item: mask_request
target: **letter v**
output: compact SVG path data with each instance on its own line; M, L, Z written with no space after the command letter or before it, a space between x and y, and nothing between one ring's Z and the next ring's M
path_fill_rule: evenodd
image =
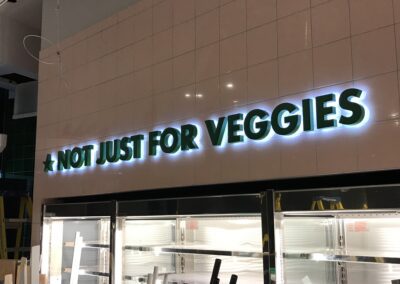
M227 118L225 117L220 117L218 120L217 126L216 126L214 121L212 120L206 120L205 122L210 138L211 141L214 146L221 146L222 141L226 128L227 122Z

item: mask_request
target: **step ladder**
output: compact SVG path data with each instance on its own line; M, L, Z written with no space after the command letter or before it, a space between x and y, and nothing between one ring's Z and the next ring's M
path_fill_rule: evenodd
M32 201L31 197L27 196L22 196L20 199L18 218L8 219L5 218L5 213L4 196L0 196L0 259L8 259L8 251L14 251L14 259L19 259L19 255L21 250L26 249L21 247L22 236L23 230L23 223L30 223L32 219ZM16 235L15 248L10 250L7 245L7 229L17 229Z
M312 202L311 209L312 210L316 210L316 208L319 210L325 210L324 201L329 203L329 209L332 210L344 210L344 208L340 197L332 197L320 196L316 196L318 197L314 197Z

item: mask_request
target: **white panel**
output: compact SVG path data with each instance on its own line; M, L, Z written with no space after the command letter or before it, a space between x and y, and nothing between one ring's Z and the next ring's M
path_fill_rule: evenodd
M36 81L30 82L17 85L15 92L14 111L13 115L13 119L16 119L29 117L36 116L37 105L38 85Z

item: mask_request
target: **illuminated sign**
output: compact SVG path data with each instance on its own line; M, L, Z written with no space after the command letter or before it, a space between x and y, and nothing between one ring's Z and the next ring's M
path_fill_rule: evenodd
M237 113L221 117L216 120L205 120L204 124L212 145L216 147L223 147L223 137L227 137L227 144L245 143L245 136L248 140L261 141L265 140L269 135L292 136L300 132L311 132L331 128L335 128L341 125L352 127L359 125L366 119L366 108L361 103L362 90L352 88L344 91L339 95L328 94L302 100L301 106L287 102L277 105L271 113L258 107L246 113ZM160 153L173 154L179 151L195 151L201 148L197 141L200 126L193 124L185 124L177 128L169 127L162 130L152 131L146 134L140 134L102 142L97 145L92 144L65 150L59 151L55 158L49 153L44 163L44 172L58 172L129 161L145 158L144 150L146 146L148 156L156 156Z

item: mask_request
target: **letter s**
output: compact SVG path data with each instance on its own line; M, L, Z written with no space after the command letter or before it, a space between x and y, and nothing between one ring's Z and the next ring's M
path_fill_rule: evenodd
M364 106L356 102L350 100L354 97L359 98L360 98L362 93L362 91L358 89L353 88L345 90L341 94L339 100L339 104L342 109L351 112L351 115L347 116L346 116L342 114L340 118L339 123L343 124L344 125L354 125L358 124L364 120L365 116L365 111Z

